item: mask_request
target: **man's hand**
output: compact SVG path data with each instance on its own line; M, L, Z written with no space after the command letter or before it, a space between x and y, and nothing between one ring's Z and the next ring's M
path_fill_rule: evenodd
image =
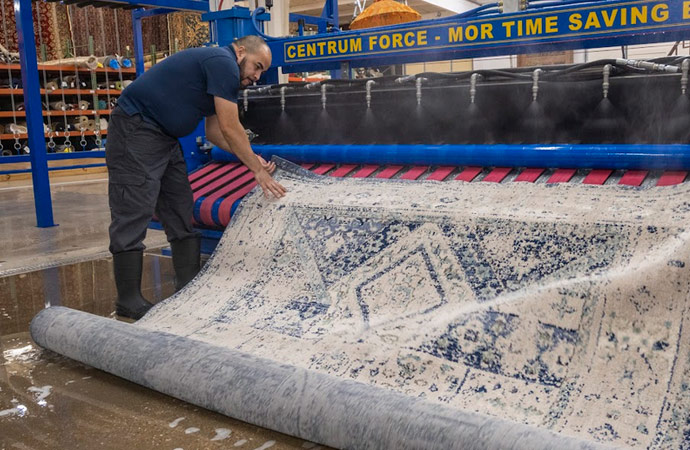
M274 162L267 162L264 158L259 155L257 155L258 158L261 163L262 167L270 174L273 174L276 168L276 166Z
M280 198L284 196L286 192L287 192L285 188L272 178L271 174L264 168L260 171L254 174L255 180L261 187L263 191L266 198L267 198L271 195L275 196L276 198ZM275 164L273 168L275 170Z
M214 97L214 102L219 130L228 147L254 175L255 179L262 189L267 198L272 195L279 199L285 195L286 189L273 179L271 174L275 169L275 164L267 162L253 152L244 129L239 120L239 115L237 104L221 97Z

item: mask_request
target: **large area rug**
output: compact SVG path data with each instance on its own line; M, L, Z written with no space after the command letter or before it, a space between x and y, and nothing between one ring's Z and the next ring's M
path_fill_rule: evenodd
M256 357L261 364L347 381L347 386L376 386L378 393L397 392L443 414L467 414L500 419L467 435L477 448L518 448L516 435L488 436L502 424L523 424L517 435L546 432L549 439L572 437L579 448L601 444L647 448L690 448L690 334L684 323L688 307L690 255L690 190L686 185L646 189L616 186L554 185L355 180L320 177L283 162L278 176L290 193L281 201L267 200L257 191L245 199L201 275L176 295L159 305L134 326L119 324L142 334L183 336L195 348L207 343L175 377L159 368L171 362L145 356L149 344L137 344L128 330L129 345L141 348L141 362L121 371L122 356L113 356L107 342L83 335L87 327L72 330L77 322L60 322L61 308L50 308L36 318L31 329L38 343L165 392L180 390L156 386L180 380L199 387L222 378L221 369L206 364L207 381L189 380L206 353L222 354L221 347ZM282 380L279 392L266 392L266 398L231 402L230 408L253 407L285 397L309 397L309 381L288 389ZM321 436L336 435L337 422L318 425L314 416L309 424L280 430L335 446L344 441L325 442ZM218 393L208 393L184 398L200 405ZM441 447L442 437L431 437L417 447ZM180 337L165 346L175 354ZM547 440L544 448L566 447ZM315 426L331 427L317 432L304 431ZM233 415L210 400L211 408ZM309 414L304 406L288 414ZM241 376L231 368L230 380ZM338 395L329 397L334 406Z

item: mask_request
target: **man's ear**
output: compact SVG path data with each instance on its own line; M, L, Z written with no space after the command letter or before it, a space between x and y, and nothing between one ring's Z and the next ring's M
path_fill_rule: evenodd
M237 55L238 61L240 58L244 58L246 55L246 48L243 46L238 46L237 49Z

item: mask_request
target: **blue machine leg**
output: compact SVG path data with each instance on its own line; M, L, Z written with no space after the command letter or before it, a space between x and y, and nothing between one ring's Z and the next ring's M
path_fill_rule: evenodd
M38 227L52 227L54 224L46 148L42 115L42 106L40 98L40 86L39 82L31 0L15 0L14 3L24 97L29 142L35 205Z
M136 65L136 76L138 77L143 74L145 70L144 65L143 42L141 17L138 10L133 10L132 14L133 38L134 54Z

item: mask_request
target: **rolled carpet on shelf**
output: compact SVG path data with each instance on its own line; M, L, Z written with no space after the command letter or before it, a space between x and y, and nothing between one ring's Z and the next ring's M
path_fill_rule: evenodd
M74 110L74 105L67 103L63 101L57 101L53 102L50 102L49 105L51 110L60 111L67 111Z
M41 62L41 64L46 66L57 65L74 66L78 67L87 68L91 70L98 69L99 59L93 55L89 55L91 56L79 57L65 58Z
M198 277L135 324L126 324L59 307L46 308L33 319L30 332L39 345L142 385L241 420L331 446L344 448L479 449L597 448L605 446L681 447L688 444L690 416L690 332L683 326L688 310L690 247L688 185L644 189L619 186L509 184L362 179L322 177L280 160L277 178L289 191L282 200L267 199L257 190L242 201L215 252ZM219 214L228 214L233 203L213 202Z

